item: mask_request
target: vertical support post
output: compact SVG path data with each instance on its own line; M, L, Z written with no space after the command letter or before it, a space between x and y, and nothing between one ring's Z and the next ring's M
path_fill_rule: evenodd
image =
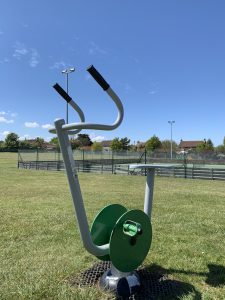
M145 160L145 165L147 162L147 151L145 147L145 156L144 154ZM145 177L147 175L146 170L145 168Z
M83 168L83 173L84 171L84 149L82 149L82 154Z
M96 256L101 256L105 255L109 253L109 244L98 246L93 243L90 232L83 200L81 191L78 177L75 162L73 156L72 149L69 140L68 134L62 130L62 127L65 123L64 119L55 121L55 125L62 155L65 166L68 181L76 215L81 237L83 242L84 247L92 254Z
M146 183L145 194L144 207L144 211L149 217L151 220L152 207L153 199L154 181L155 172L155 168L150 168L152 169L147 169L147 174Z
M36 157L36 170L38 165L39 159L39 155L38 148L37 146Z
M112 149L112 175L114 172L114 151Z
M60 169L60 149L59 147L57 151L58 153L58 158L57 161L58 159L57 164L57 171L61 170Z
M20 150L18 148L17 155L17 168L19 168L19 156L20 158L19 153Z

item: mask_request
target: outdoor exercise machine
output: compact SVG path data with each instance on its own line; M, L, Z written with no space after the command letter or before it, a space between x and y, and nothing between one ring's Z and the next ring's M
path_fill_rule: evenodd
M147 167L147 179L144 206L144 211L136 209L134 210L129 210L120 204L111 204L105 207L99 212L94 220L90 230L88 223L82 195L72 150L69 139L69 135L77 133L82 129L103 130L115 130L122 122L124 113L123 106L119 98L102 76L92 65L87 70L90 74L115 103L118 110L118 115L116 120L112 125L91 123L86 123L84 115L82 110L62 88L57 84L54 85L55 90L67 101L78 114L81 122L66 124L64 120L60 119L55 121L55 127L50 129L49 132L57 134L65 167L73 202L82 241L85 248L88 252L94 255L99 259L105 261L111 261L111 266L109 270L103 274L100 280L100 287L116 291L119 296L128 296L138 291L141 285L140 279L136 270L142 263L146 257L150 248L152 239L151 215L154 181L154 166L141 165L143 169ZM130 168L141 167L140 165L135 165Z

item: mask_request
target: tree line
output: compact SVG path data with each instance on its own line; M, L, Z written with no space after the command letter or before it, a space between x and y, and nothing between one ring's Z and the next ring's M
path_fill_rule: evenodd
M131 151L153 151L158 150L166 152L169 152L171 148L171 140L160 140L155 134L153 136L143 143L139 142L132 144L128 137L121 138L117 137L112 140L109 145L109 148L114 151L124 151L122 150ZM59 149L58 137L53 137L50 142L46 142L43 138L39 137L35 139L31 140L20 140L18 135L15 133L9 133L6 137L4 141L0 141L0 150L5 151L3 150L16 151L19 149L38 149L36 148L44 149L48 148L52 146L52 148ZM72 149L84 149L86 148L91 149L94 151L103 151L103 142L98 142L96 141L92 142L88 134L79 134L75 137L71 137L70 140ZM215 148L211 140L212 139L204 140L197 146L196 151L199 152L210 151L214 151L222 153L225 153L225 136L222 144L216 147ZM172 150L176 151L180 150L178 144L174 141L172 141Z

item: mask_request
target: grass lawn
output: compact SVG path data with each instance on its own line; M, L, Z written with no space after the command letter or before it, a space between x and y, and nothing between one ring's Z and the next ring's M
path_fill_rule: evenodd
M93 265L98 260L83 249L74 217L72 203L65 174L61 172L53 172L29 170L17 170L17 154L0 153L0 224L1 228L0 241L0 299L99 299L108 299L107 293L101 292L97 287L82 289L71 286L68 280L81 271ZM225 182L219 181L190 180L170 178L162 178L156 177L155 186L152 222L153 230L153 241L151 249L143 264L153 270L162 269L167 273L170 279L181 281L188 291L172 299L225 299ZM91 223L98 211L104 206L111 203L120 203L131 209L137 208L142 209L144 196L145 178L138 176L86 174L79 174L82 189L89 222Z

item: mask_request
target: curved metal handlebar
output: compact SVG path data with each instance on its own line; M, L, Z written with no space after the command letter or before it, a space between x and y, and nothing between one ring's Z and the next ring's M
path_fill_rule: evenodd
M81 122L85 122L85 119L83 111L81 109L72 99L58 83L56 83L53 87L64 99L67 103L71 105L71 106L78 114L80 118ZM82 130L80 129L78 129L73 131L67 132L70 134L76 134Z
M113 130L118 127L121 123L123 119L124 113L124 111L122 103L120 99L101 75L94 67L92 64L87 70L92 76L96 81L110 97L116 105L116 106L118 110L118 115L116 120L113 124L109 125L105 124L87 123L83 121L80 123L72 123L63 125L62 128L63 131L76 130L88 129L101 130L107 130L105 131ZM57 133L55 128L51 128L50 127L49 132L53 133ZM71 101L68 103L71 103L72 99L68 94L65 95L69 96L66 98ZM78 113L80 115L77 109L74 108ZM65 97L63 98L67 101Z

